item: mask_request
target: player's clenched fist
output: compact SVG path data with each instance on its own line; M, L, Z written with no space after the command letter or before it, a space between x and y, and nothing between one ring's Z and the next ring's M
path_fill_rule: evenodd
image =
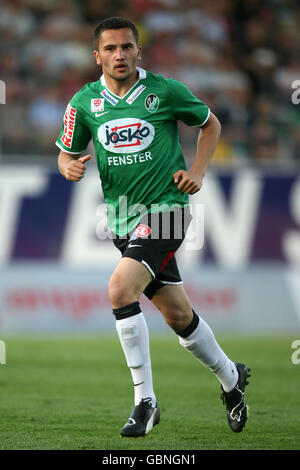
M91 155L87 155L83 157L81 157L78 159L73 159L66 164L64 170L64 174L65 178L69 181L73 181L77 182L81 180L84 176L86 167L85 164L91 157Z
M194 194L200 190L201 189L203 177L197 172L196 172L191 169L191 170L188 171L184 170L179 170L175 173L173 175L173 179L176 184L179 182L177 186L178 190L190 195Z

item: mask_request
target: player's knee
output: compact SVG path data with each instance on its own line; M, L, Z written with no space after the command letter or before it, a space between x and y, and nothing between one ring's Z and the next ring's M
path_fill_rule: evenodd
M134 293L127 285L114 282L110 282L108 288L108 292L109 298L113 308L120 308L133 302L137 300L135 297Z

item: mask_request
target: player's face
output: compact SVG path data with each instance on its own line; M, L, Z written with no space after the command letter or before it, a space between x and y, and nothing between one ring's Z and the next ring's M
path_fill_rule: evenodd
M98 65L102 65L102 69L104 74L118 81L124 81L131 78L136 75L137 60L141 58L141 48L137 46L133 33L130 28L124 28L116 30L109 29L102 32L100 36L98 51L93 51Z

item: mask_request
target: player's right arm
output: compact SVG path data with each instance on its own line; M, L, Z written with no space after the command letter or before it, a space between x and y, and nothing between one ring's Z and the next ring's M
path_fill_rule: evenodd
M91 155L80 156L86 148L91 138L91 133L84 123L84 110L81 108L75 95L68 105L63 118L62 127L61 131L56 142L56 144L61 150L58 157L58 167L61 174L69 181L80 181L85 172L85 164L91 157Z
M60 172L68 181L72 181L76 182L80 181L83 177L86 169L85 162L91 159L91 155L87 155L79 158L75 158L70 154L61 150L58 157L58 168Z

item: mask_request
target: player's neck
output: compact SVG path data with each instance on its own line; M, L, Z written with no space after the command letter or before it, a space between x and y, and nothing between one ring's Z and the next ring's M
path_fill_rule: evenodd
M104 74L106 85L106 86L111 92L120 97L123 97L133 86L138 80L139 78L139 73L137 70L136 73L131 76L127 79L123 81L116 80L112 77L108 76Z

